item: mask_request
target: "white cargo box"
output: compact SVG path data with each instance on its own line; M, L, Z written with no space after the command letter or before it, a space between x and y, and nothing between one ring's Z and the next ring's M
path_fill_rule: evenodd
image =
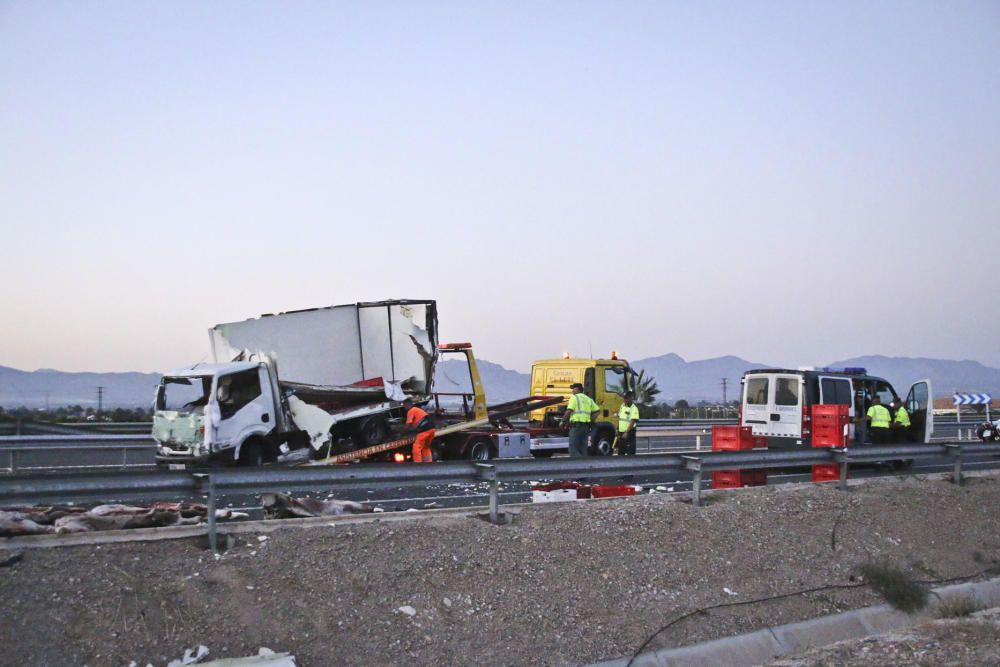
M532 502L537 503L574 501L577 500L577 489L558 489L551 491L532 491Z
M288 312L218 325L209 330L215 362L224 363L238 359L249 360L254 356L265 356L275 362L280 381L317 386L345 386L378 378L387 383L400 384L408 393L425 393L429 391L438 354L436 302L432 301L397 300L354 304Z

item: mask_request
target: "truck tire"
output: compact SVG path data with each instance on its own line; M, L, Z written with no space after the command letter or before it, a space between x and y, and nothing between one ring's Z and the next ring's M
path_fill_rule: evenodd
M239 451L239 458L236 463L240 466L245 467L260 467L265 463L263 442L257 438L251 438L244 442Z
M357 448L362 448L383 443L388 438L389 430L388 424L384 417L380 416L371 416L360 421L353 430L352 438Z
M591 445L590 450L592 456L609 456L613 453L612 448L614 437L612 431L605 429L601 429L594 434Z
M535 451L532 451L532 455L536 458L550 458L553 456L554 452L550 450L539 450Z
M497 454L492 441L488 438L478 438L470 442L466 449L466 456L469 460L478 461L487 461L495 458Z

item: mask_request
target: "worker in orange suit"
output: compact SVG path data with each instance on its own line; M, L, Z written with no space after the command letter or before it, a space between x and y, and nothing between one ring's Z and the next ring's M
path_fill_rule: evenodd
M406 425L418 434L412 448L412 458L415 463L433 463L433 456L431 448L431 444L435 437L436 431L433 421L428 413L419 407L415 406L411 397L403 401L403 406L406 411Z

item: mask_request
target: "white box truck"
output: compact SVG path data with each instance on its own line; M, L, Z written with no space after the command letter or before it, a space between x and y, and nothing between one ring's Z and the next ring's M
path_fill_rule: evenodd
M154 403L153 436L157 444L157 461L173 466L217 462L261 465L293 450L306 448L316 456L341 447L365 447L389 439L388 415L408 395L421 402L429 397L438 351L436 302L431 300L391 300L286 312L215 326L209 331L214 363L200 364L165 375L158 386Z

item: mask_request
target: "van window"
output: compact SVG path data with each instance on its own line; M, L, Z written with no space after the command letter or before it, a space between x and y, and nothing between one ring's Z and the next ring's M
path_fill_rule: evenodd
M798 378L776 378L775 404L781 406L796 406L799 402L799 382Z
M829 404L850 405L852 402L852 394L850 381L841 379L824 378L821 380L822 398L822 404Z
M764 377L750 378L746 384L747 400L747 404L754 405L767 405L768 401L768 378Z

